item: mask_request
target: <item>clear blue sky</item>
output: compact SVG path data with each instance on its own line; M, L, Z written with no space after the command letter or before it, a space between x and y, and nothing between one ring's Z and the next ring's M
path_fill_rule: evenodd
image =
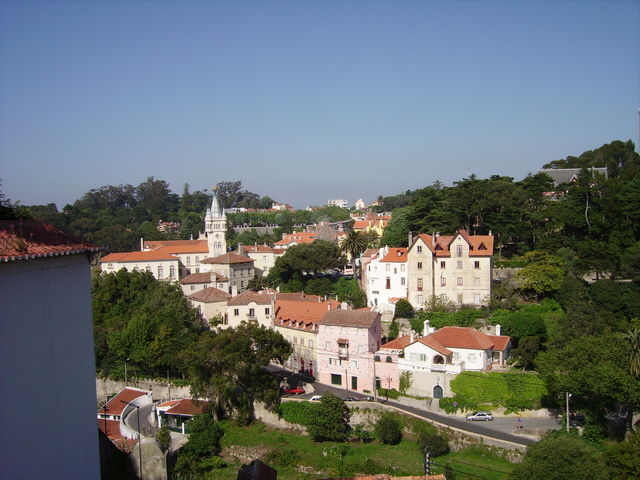
M471 173L483 179L496 173L521 179L547 162L588 151L615 140L638 142L638 109L640 105L640 2L636 0L590 1L189 1L120 1L1 1L0 10L0 190L12 200L26 204L71 203L90 190L106 185L139 184L149 176L168 181L173 192L181 194L187 182L193 191L209 189L218 182L242 180L245 189L300 207L325 204L329 198L370 201L443 181L447 186Z

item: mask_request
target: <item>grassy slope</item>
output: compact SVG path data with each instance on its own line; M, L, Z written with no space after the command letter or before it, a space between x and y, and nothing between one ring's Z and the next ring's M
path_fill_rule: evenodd
M316 444L307 436L298 435L285 430L274 429L261 424L246 428L227 426L223 444L225 449L234 446L233 451L238 452L240 447L248 449L251 459L259 456L278 471L278 480L307 480L331 477L352 476L356 473L386 473L398 476L419 475L423 473L423 464L422 453L412 439L405 437L398 446L380 445L377 441L368 444L354 443L348 444L348 450L341 459L335 443L329 442ZM453 452L445 456L431 459L436 463L443 466L449 462L454 469L491 480L506 480L512 469L512 464L497 452L481 447L470 447L459 452ZM236 478L238 470L243 463L248 463L248 459L237 459L226 468L212 470L207 478L224 480ZM435 467L432 473L444 473L443 467ZM458 479L465 479L464 473L456 472ZM298 466L304 466L308 471L301 471Z

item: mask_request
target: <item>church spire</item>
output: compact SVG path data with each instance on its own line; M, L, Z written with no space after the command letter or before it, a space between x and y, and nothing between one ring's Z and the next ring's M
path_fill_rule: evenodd
M217 193L217 187L214 187L211 208L207 210L205 220L205 231L207 236L209 253L210 257L215 257L225 254L227 249L226 240L226 235L227 223L226 216L220 206Z

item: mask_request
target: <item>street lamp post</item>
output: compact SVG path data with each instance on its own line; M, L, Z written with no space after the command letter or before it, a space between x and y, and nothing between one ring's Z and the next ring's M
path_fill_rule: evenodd
M125 358L124 367L125 385L126 387L127 385L127 361L131 360L128 357L126 360Z
M567 417L566 422L566 429L568 433L570 429L570 416L569 399L570 399L572 395L567 392L565 392L566 396L566 413Z
M140 406L134 404L121 399L121 402L136 408L137 418L137 427L138 439L139 457L140 479L142 480L143 477L142 472L142 449L141 445L140 424L140 419L139 412Z

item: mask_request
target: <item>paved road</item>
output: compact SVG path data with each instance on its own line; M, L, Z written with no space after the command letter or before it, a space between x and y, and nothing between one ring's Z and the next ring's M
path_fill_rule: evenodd
M510 417L494 417L494 421L486 422L468 422L463 418L450 415L443 415L413 407L406 406L395 402L378 399L379 403L386 404L415 415L450 427L476 434L521 445L528 445L538 442L537 437L514 434L517 426L521 425L524 430L531 429L544 430L557 429L561 428L559 420L552 418L522 418L519 425L518 418ZM280 368L278 374L288 377L294 383L304 384L307 391L304 395L299 395L294 397L308 400L314 395L322 395L326 390L340 397L353 396L357 398L363 395L359 392L355 392L317 383L307 383L303 377L284 371Z
M138 408L132 408L123 420L126 426L138 433L138 415L139 413L140 425L140 433L144 436L155 436L155 428L149 420L152 412L153 406L152 404L148 405L145 405Z

